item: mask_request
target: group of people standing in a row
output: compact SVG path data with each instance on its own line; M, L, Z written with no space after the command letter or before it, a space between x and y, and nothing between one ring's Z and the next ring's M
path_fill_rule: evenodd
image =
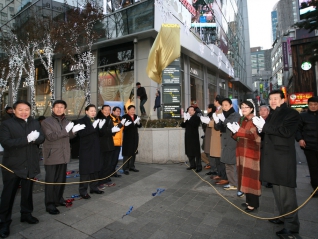
M41 122L41 124L30 116L31 106L27 101L19 100L13 106L13 116L2 122L0 130L0 143L4 149L3 160L2 164L15 173L2 168L3 187L0 206L0 238L9 237L13 203L19 185L21 185L21 222L26 222L34 225L40 221L32 216L33 206L32 192L33 182L27 178L33 179L40 171L38 146L43 143L43 163L46 171L45 182L50 183L45 185L45 203L46 211L51 214L59 214L58 206L66 206L63 194L65 188L67 165L70 161L70 139L78 136L80 141L79 154L79 170L80 178L79 193L82 199L89 199L88 186L90 186L90 193L103 194L105 187L115 186L110 177L121 177L116 171L119 155L122 147L123 162L127 162L123 166L124 174L129 176L129 171L138 172L134 165L139 141L138 130L141 126L140 119L135 113L135 106L131 105L127 108L127 113L121 117L121 110L118 106L112 108L108 105L103 105L98 113L95 105L91 104L86 107L84 117L73 122L66 119L65 114L67 106L66 102L62 100L56 100L52 106L52 115Z
M284 93L280 90L275 90L269 93L269 106L261 106L259 110L260 116L256 117L256 109L254 103L248 100L241 102L239 112L235 112L231 99L216 96L214 103L208 106L208 117L198 116L195 112L195 107L190 106L184 116L184 121L181 126L185 128L185 150L189 160L190 166L188 170L194 169L198 172L202 171L199 135L198 129L201 119L205 133L203 150L209 156L211 171L206 174L211 175L211 179L215 180L217 185L222 185L224 190L236 190L239 197L246 196L246 202L242 204L246 212L252 212L259 207L259 198L261 194L261 182L266 182L271 185L278 210L281 216L298 208L295 189L296 185L296 160L295 137L304 150L308 162L311 179L311 185L315 190L318 186L318 97L313 97L308 100L309 109L307 113L300 114L295 110L286 106ZM275 234L279 235L299 233L299 220L297 211L279 219L268 220L275 224L284 224L284 228Z

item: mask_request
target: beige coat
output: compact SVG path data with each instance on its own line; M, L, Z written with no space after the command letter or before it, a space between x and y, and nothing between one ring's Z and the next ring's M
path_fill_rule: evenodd
M211 130L210 141L210 157L221 157L221 142L220 131L216 131L214 128L214 122L213 117L211 121L210 120L208 127L206 128ZM222 109L221 108L215 113L218 114L222 113Z

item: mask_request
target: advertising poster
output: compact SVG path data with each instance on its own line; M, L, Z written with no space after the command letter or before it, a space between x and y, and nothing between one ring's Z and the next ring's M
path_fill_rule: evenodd
M314 96L313 92L305 92L303 93L295 93L290 95L289 98L289 103L291 107L296 107L302 108L308 106L308 99Z

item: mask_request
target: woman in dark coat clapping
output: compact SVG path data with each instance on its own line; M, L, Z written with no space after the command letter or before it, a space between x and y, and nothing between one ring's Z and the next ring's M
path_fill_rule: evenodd
M89 104L85 109L86 114L82 119L78 120L78 124L84 124L86 127L78 132L78 136L80 137L79 164L80 181L86 181L93 180L98 178L98 173L101 168L100 150L99 133L99 127L102 127L101 121L95 119L96 113L96 109L95 105ZM79 193L83 199L88 199L91 197L87 192L88 187L88 183L81 183L79 186ZM102 194L104 192L98 189L98 182L94 181L89 183L90 189L90 193Z

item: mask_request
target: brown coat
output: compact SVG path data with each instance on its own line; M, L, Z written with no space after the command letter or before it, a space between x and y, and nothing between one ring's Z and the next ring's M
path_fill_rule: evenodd
M65 164L70 162L70 146L69 139L75 137L71 130L68 134L65 128L69 121L64 117L62 120L56 117L51 116L42 121L41 125L45 136L45 140L43 144L43 157L44 165L52 165Z
M210 153L209 151L210 157L221 157L221 142L220 131L216 131L214 127L214 123L213 116L212 118L208 125L207 130L210 129L211 131L210 138L209 143L210 141ZM221 108L215 113L218 114L222 113L222 109Z

